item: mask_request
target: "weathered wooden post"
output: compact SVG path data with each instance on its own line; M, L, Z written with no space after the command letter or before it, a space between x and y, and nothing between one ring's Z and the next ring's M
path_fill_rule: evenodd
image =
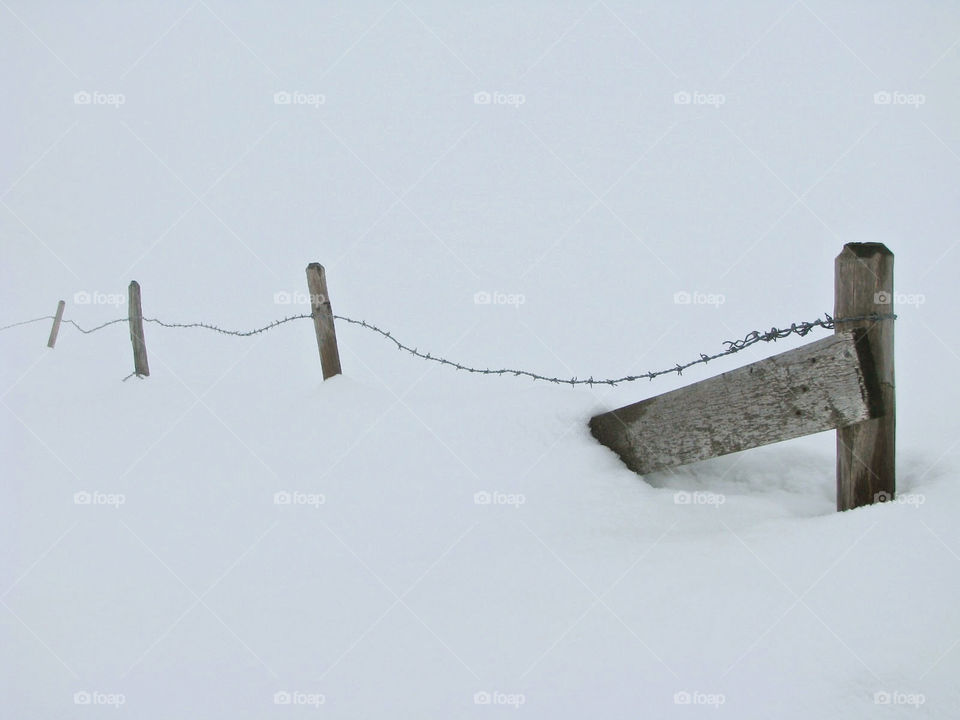
M883 410L882 416L837 429L837 509L841 511L891 499L895 492L895 392L894 369L894 322L892 318L836 323L836 333L862 327L866 332L865 341L869 344L881 390ZM835 318L858 317L874 314L889 315L893 313L894 284L894 254L882 243L851 243L844 246L835 263Z
M311 308L322 366L323 380L342 373L337 343L332 309L328 294L325 276L325 271L322 265L318 263L310 263L306 269Z
M589 425L594 436L618 454L626 465L636 472L643 474L866 421L883 413L879 387L863 329L843 332L676 390L592 417Z
M48 348L54 348L55 346L65 307L65 301L61 300L58 305L49 337L48 342Z
M140 287L137 281L130 281L128 297L128 318L131 340L133 348L135 367L134 374L140 377L150 376L144 337Z

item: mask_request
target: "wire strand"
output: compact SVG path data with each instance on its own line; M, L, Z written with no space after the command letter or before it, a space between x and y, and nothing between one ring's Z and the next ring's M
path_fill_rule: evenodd
M837 325L859 322L879 322L885 320L895 320L897 316L893 313L883 314L872 314L834 319L828 314L809 322L792 323L789 327L780 328L774 327L766 331L754 330L737 340L724 341L725 349L712 354L701 353L698 358L658 370L614 378L564 378L546 375L523 369L502 368L498 369L474 367L425 352L401 342L392 333L366 321L338 315L332 316L337 320L369 330L392 342L398 349L423 360L451 367L457 370L474 374L523 377L550 383L574 386L581 385L606 385L611 386L645 379L652 380L661 376L675 373L680 375L688 368L734 354L760 342L768 343L794 335L803 337L816 329L835 329ZM312 314L299 314L272 321L264 326L249 330L229 330L206 322L179 323L165 322L155 318L143 318L145 322L172 329L200 328L230 336L247 337L259 334L293 321L313 318ZM128 321L128 318L118 318L86 330L71 319L63 320L64 324L71 325L83 334L91 334L112 325ZM45 320L52 320L54 316L45 316L0 327L0 331Z

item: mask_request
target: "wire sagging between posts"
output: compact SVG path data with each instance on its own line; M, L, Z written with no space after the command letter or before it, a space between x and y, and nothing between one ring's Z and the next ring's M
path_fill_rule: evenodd
M780 328L774 327L766 331L751 331L741 339L724 341L725 349L713 354L701 353L699 358L659 370L614 378L598 379L591 377L583 379L577 377L565 378L550 376L527 370L506 368L496 369L474 367L425 352L399 341L392 333L366 321L338 315L332 316L337 320L369 330L392 342L398 349L420 359L448 366L458 370L474 374L523 377L550 383L574 386L581 385L604 385L613 386L645 379L652 380L658 377L674 373L680 375L688 368L737 353L755 344L771 342L794 335L803 337L816 329L834 329L838 323L892 320L898 317L894 313L874 314L836 319L827 314L813 321L792 324L788 327ZM212 324L203 322L180 323L166 322L156 318L143 318L144 322L170 329L199 328L235 337L248 337L259 334L296 320L312 319L312 314L299 314L275 320L263 326L249 330L228 330ZM112 325L128 321L128 318L117 318L86 330L71 319L62 320L84 334L91 334ZM0 331L47 320L53 320L55 316L45 316L0 327Z

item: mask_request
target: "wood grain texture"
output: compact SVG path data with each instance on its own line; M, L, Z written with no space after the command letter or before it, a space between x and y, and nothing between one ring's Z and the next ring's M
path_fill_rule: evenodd
M145 377L150 374L145 344L141 303L141 291L138 282L131 281L128 292L128 318L131 341L133 348L135 368L133 373L138 376Z
M848 331L717 376L592 418L590 424L593 436L615 451L630 469L642 474L857 423L882 413L881 395L872 359L862 331Z
M61 300L58 305L49 337L48 342L48 348L54 348L58 335L65 307L65 301Z
M874 503L879 499L892 499L895 492L895 428L894 319L837 323L835 332L840 333L859 327L864 334L875 363L885 413L880 417L837 430L837 509L842 511ZM835 303L834 316L838 318L893 313L894 281L894 254L881 243L853 243L845 246L835 262Z
M325 276L325 271L322 265L318 263L312 263L307 266L306 271L313 319L321 361L323 376L324 380L342 373L331 304L329 299Z

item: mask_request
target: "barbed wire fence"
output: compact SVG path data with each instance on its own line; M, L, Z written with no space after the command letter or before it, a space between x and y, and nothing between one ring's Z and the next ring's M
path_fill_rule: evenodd
M333 314L327 290L325 271L319 262L306 267L311 312L290 315L249 330L230 330L208 322L171 322L143 316L140 283L130 281L126 315L86 329L72 319L64 319L65 300L58 301L57 313L0 326L1 332L53 319L47 346L54 349L61 324L69 325L86 335L127 321L134 358L134 372L122 380L150 376L144 333L145 323L172 329L202 329L228 336L251 337L295 321L311 319L315 331L324 381L342 373L334 321L372 332L413 357L472 374L516 377L568 386L616 385L671 375L740 352L757 344L774 342L792 336L804 337L817 330L837 330L836 335L682 388L591 417L589 428L596 439L617 453L627 466L641 474L831 429L837 430L837 510L845 510L895 497L895 419L893 253L881 243L847 243L834 262L834 313L816 319L747 333L743 337L723 342L723 349L656 370L609 378L556 377L525 369L478 367L427 352L401 341L392 332L366 320Z
M782 328L774 327L764 331L753 330L740 339L723 341L724 349L712 354L702 353L695 359L653 371L613 378L561 378L523 369L505 368L496 369L475 367L427 352L420 351L418 347L408 345L396 338L393 333L365 320L333 314L333 319L374 332L394 344L398 350L425 361L437 363L471 374L525 377L537 381L571 386L584 385L601 385L614 386L644 379L653 380L658 377L675 373L679 375L689 368L734 354L759 343L769 343L795 335L803 337L817 329L832 330L840 323L875 322L898 318L894 313L873 313L865 315L837 318L825 313L822 318L791 324ZM263 333L290 322L314 318L311 313L288 316L272 321L266 325L249 330L229 330L207 322L175 323L144 317L142 321L170 329L204 329L228 336L249 337ZM91 334L115 324L129 322L126 316L86 329L71 319L62 319L63 324L70 325L83 334ZM0 326L0 332L35 323L55 319L49 315Z

